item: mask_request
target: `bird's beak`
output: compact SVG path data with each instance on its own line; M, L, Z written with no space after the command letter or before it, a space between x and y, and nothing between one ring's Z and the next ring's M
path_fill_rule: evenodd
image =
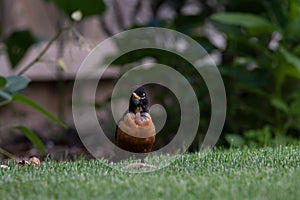
M142 99L135 93L132 94L135 99Z

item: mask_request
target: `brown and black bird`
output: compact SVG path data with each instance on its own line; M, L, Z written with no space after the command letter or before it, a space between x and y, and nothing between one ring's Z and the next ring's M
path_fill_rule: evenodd
M142 86L135 88L131 93L131 96L129 102L129 109L119 121L117 124L115 135L116 143L117 146L125 150L136 153L149 153L152 149L155 139L155 127L152 121L151 117L149 113L149 103L146 92L145 88Z

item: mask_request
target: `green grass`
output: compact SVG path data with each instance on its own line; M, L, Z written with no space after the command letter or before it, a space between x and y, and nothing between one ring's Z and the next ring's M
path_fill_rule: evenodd
M20 168L13 163L8 163L10 169L0 169L0 199L299 199L300 195L300 147L295 146L271 148L216 150L208 152L205 156L201 153L179 156L177 160L168 167L149 173L126 173L107 166L104 161L99 160L68 162L57 162L51 161L43 162L39 170L30 167ZM156 160L169 159L168 157L157 157ZM114 168L121 168L122 164L115 164Z

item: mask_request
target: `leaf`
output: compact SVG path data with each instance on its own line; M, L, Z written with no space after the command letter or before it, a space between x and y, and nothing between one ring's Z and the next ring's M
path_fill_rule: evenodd
M198 15L180 15L176 17L173 23L176 28L176 30L189 35L192 33L193 29L200 27L198 26L204 23L206 18L206 15L202 14Z
M259 16L253 14L239 13L231 13L227 12L225 13L217 13L211 16L211 19L218 21L225 24L231 25L235 25L247 27L256 27L269 26L273 26L267 20Z
M30 79L26 77L17 75L19 76L10 76L6 78L7 83L4 89L5 91L12 94L13 93L18 92L25 88L26 88L30 81Z
M12 95L4 91L0 90L0 102L1 102L4 100L7 101L5 100L11 101L12 99ZM1 107L1 103L0 103L0 104Z
M227 25L217 21L212 21L212 25L217 29L222 32L228 35L229 36L231 36L235 38L237 37L241 37L245 35L245 33L241 28L237 26L233 26Z
M56 4L59 8L63 10L70 18L72 14L72 13L76 11L81 11L83 15L83 17L94 15L99 15L103 13L105 11L106 7L106 6L102 0L49 0Z
M0 76L0 89L4 88L6 84L7 83L6 78Z
M300 58L293 54L289 52L282 46L280 46L279 49L279 51L284 57L287 62L295 67L298 71L299 73L300 71Z
M9 60L12 68L15 68L20 61L24 56L29 48L29 47L35 43L35 41L33 37L30 32L26 30L21 30L23 31L16 31L11 34L7 39L6 37L5 43Z
M294 113L295 117L296 115L299 120L300 118L300 98L295 100L291 103L291 111L293 115Z
M0 88L0 106L5 105L5 104L10 102L13 99L12 94L16 93L23 89L27 87L27 86L30 81L31 80L26 77L22 76L8 76L10 77L6 77L5 80L6 83L4 87Z
M23 132L26 137L31 141L31 143L35 145L38 150L42 153L46 153L44 152L46 151L44 146L42 142L37 136L37 135L30 130L26 127L22 126L14 126L14 128L19 130L19 131Z
M287 9L289 9L290 11L291 1L288 1L284 3L280 0L273 0L271 1L261 1L263 5L264 9L265 10L259 13L264 13L265 11L270 18L271 18L274 23L278 24L281 28L281 29L285 29L290 20L287 17L288 12ZM295 0L297 1L299 0ZM298 6L298 3L297 4Z
M54 116L39 105L34 102L28 98L20 94L16 93L14 94L13 95L13 100L18 101L27 105L33 108L38 111L42 114L49 118L51 120L55 122L61 126L65 128L67 127L63 122Z
M252 88L259 88L263 86L266 82L266 78L268 74L267 74L266 70L260 68L250 71L246 69L246 66L242 66L236 65L238 66L219 66L220 71L223 75L227 75L231 77L237 81L241 84Z
M290 112L289 111L289 107L288 106L282 99L274 97L274 98L271 99L271 105L275 108L286 113Z
M252 142L253 144L257 143L261 145L266 144L268 143L271 138L271 130L270 126L267 125L260 129L255 129L247 130L244 134L244 135L247 141L248 139L251 145Z
M239 12L233 13L228 12L224 13L217 13L212 15L211 18L213 20L227 25L236 26L240 26L251 29L260 29L260 30L265 32L269 32L275 28L268 20L257 15L245 13L237 13Z
M289 10L287 14L287 18L284 21L285 34L290 38L295 38L299 38L300 20L299 2L297 0L295 1L290 1ZM296 39L298 40L300 39Z

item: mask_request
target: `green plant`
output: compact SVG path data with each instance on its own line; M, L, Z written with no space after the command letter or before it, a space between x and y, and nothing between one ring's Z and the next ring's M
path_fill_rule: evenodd
M4 106L12 102L19 102L31 107L47 117L61 126L66 128L66 125L54 116L37 104L25 96L19 93L21 90L26 88L30 80L27 78L23 76L10 76L6 77L0 77L0 106ZM24 133L24 134L37 148L41 153L45 153L45 148L43 144L39 138L30 130L27 128L23 126L17 125L7 125L4 127L0 127L1 130L14 128ZM12 156L4 151L3 151L1 152L7 155L7 156L11 157Z
M8 104L14 102L19 102L36 110L61 126L66 128L66 125L60 120L51 114L46 110L27 97L21 94L21 90L26 89L30 80L23 75L27 70L34 66L34 64L40 61L43 56L54 42L58 40L65 31L71 31L77 38L82 39L82 37L76 29L76 23L84 17L87 17L93 15L101 15L105 9L105 5L102 0L81 1L79 0L70 1L62 0L47 0L51 2L61 9L69 23L69 25L65 27L60 27L55 35L50 39L46 45L31 62L19 69L18 69L18 65L27 52L30 47L38 42L33 34L28 30L15 30L2 41L5 46L5 50L12 69L15 70L19 70L18 75L12 76L0 76L0 106L4 107ZM36 146L39 151L43 153L45 152L45 148L43 144L36 134L34 133L25 126L12 124L0 128L0 130L15 129L20 131ZM66 68L62 58L58 58L57 65L63 69ZM13 158L13 155L1 148L0 149L0 153L4 154L9 157ZM73 16L73 12L78 12L77 16ZM1 29L0 34L2 34Z
M300 4L298 0L279 1L257 0L252 1L246 0L217 1L213 3L209 1L197 1L202 10L192 15L181 12L188 1L173 1L156 0L151 2L153 18L142 24L134 24L133 27L150 26L158 26L177 30L190 36L206 49L208 53L220 52L221 56L221 61L219 69L223 76L225 83L228 100L227 118L224 130L225 140L230 143L232 135L226 133L232 133L239 138L240 144L263 145L277 143L278 138L289 138L294 137L299 138L299 121L300 115L299 111L300 65L300 44L299 30L300 14L298 8ZM197 93L201 109L201 121L198 135L192 148L196 150L207 128L210 118L210 105L208 93L201 78L197 77L190 65L180 58L167 52L150 49L138 50L119 57L114 63L123 66L124 71L145 58L152 57L156 62L171 66L187 78ZM226 46L215 45L218 41L204 33L211 27L206 25L213 25L219 35L223 35ZM175 13L172 19L163 19L159 17L158 12L163 6L167 6ZM176 114L172 113L174 123L167 123L162 133L166 139L168 134L176 131ZM168 96L161 95L154 100L163 102ZM175 100L170 109L166 108L169 115L173 110ZM221 9L225 12L216 12Z
M272 2L268 1L250 2L232 1L227 4L227 12L213 14L210 18L215 27L220 31L226 35L227 48L223 52L223 61L220 68L227 82L227 91L229 99L229 106L228 121L233 122L228 124L227 128L235 133L245 132L243 136L250 135L248 130L255 129L250 133L256 133L253 141L258 141L264 134L264 127L269 127L271 135L276 137L279 135L283 136L290 135L296 136L300 132L299 125L299 114L300 60L299 41L300 43L299 30L300 12L298 8L300 4L298 0L281 1L277 0ZM259 129L263 131L256 132ZM245 9L248 5L249 9Z
M243 135L233 134L227 134L225 137L226 140L231 146L238 147L246 145L249 146L262 146L271 145L272 139L271 140L272 136L271 130L269 126L266 126L260 129L251 129L244 132Z

